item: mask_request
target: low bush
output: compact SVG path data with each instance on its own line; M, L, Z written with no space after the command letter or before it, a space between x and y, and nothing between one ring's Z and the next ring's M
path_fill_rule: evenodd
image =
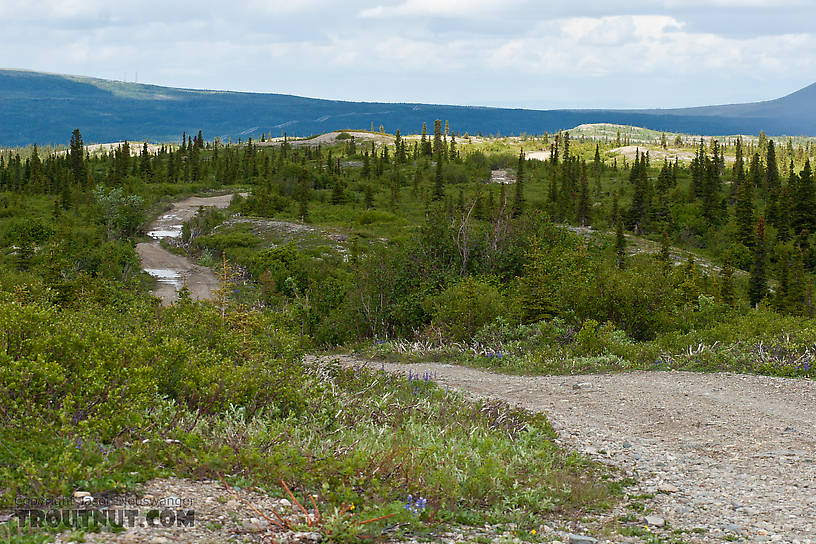
M404 378L330 364L303 364L300 343L273 314L232 310L224 316L212 305L184 300L165 310L142 298L123 310L80 300L73 309L61 309L36 294L2 292L0 304L0 392L5 400L0 417L0 438L8 454L0 462L0 501L6 506L17 497L61 497L79 488L93 493L131 489L146 478L172 474L195 477L216 477L217 473L272 490L277 488L281 478L318 498L324 508L355 502L367 517L399 512L398 522L518 523L522 527L534 527L542 513L602 507L613 499L614 485L600 482L601 468L562 451L553 443L554 433L544 416L490 401L472 403L459 394L436 388L431 375ZM413 518L402 508L409 494L424 497L426 506Z

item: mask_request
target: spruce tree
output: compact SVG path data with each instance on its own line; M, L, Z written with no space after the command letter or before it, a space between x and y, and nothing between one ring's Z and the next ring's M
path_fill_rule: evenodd
M436 158L436 164L435 179L433 197L433 201L440 201L445 197L444 186L443 169L441 153L437 153Z
M791 218L793 206L788 186L783 186L779 192L779 196L776 200L776 211L777 221L775 225L777 229L777 240L782 241L787 241L791 239Z
M344 203L346 199L344 189L344 184L340 178L341 177L336 177L333 185L332 192L330 199L331 204L338 205Z
M85 152L83 140L78 128L73 131L69 147L68 154L75 185L83 189L87 187L88 175L85 160Z
M581 174L579 186L578 202L576 207L577 211L577 215L576 219L581 226L585 226L590 223L591 215L591 208L588 182L587 178L586 165L585 161L582 161L581 170Z
M622 220L618 219L616 223L616 241L615 245L616 251L616 264L619 269L623 269L625 265L625 260L626 242L624 233Z
M613 198L611 211L610 216L610 224L616 224L620 218L619 199L618 192L616 189L613 194Z
M43 188L41 186L43 181L42 164L38 152L38 147L36 143L33 146L32 154L28 161L29 169L28 174L28 178L33 190L39 193Z
M805 315L805 301L807 288L803 254L800 250L794 248L790 266L788 287L784 310L788 313L795 315Z
M565 164L569 162L570 158L570 137L568 132L564 132L562 140L562 150L563 148L562 157L562 162Z
M525 158L523 150L521 149L518 160L517 175L513 208L512 212L514 217L519 217L523 213L524 205L524 168Z
M765 190L771 190L779 187L779 172L778 168L774 140L769 140L768 145L765 167Z
M669 236L665 228L662 232L661 245L661 249L659 254L659 258L664 276L669 274L672 269L672 265Z
M789 278L789 274L791 266L791 249L788 244L778 243L775 250L775 254L777 265L776 275L777 283L772 302L774 309L780 312L785 312L788 301Z
M754 153L751 159L748 176L749 183L752 183L754 189L761 189L763 186L765 174L761 159L759 153Z
M403 164L406 159L404 146L399 129L397 129L395 136L395 160L397 164Z
M602 161L600 155L599 148L599 144L596 144L596 148L595 155L593 162L593 169L595 184L594 188L594 192L596 197L600 196L601 192L601 179Z
M557 180L555 176L552 177L549 187L548 196L548 208L551 218L558 219L558 204L559 196L558 191Z
M374 208L374 193L372 184L370 182L365 184L364 191L364 203L366 210Z
M599 144L596 144L596 148L594 158L593 164L594 170L596 175L600 176L601 163L602 165L601 160L599 148Z
M731 192L733 196L739 191L740 186L745 180L745 169L742 145L742 139L738 138L736 142L735 151L735 162L732 171L732 179Z
M437 118L434 123L434 127L433 146L432 151L435 156L439 156L444 158L443 154L442 129L441 121Z
M486 213L485 206L484 197L479 189L475 198L473 214L474 217L479 220L484 220L488 217Z
M432 155L432 150L431 143L427 137L427 124L423 122L420 143L420 153L424 156L428 156Z
M816 230L816 188L814 185L813 175L809 159L806 159L803 170L799 174L795 193L794 202L793 219L794 233L797 234L806 228L811 231Z
M720 193L720 172L719 159L715 160L709 160L708 157L704 157L703 172L703 184L702 199L703 215L710 224L715 225L719 225L722 219L721 212L722 199Z
M735 165L735 183L737 183L735 209L735 217L737 229L737 239L744 245L749 248L753 247L754 237L754 226L755 222L753 198L753 182L746 180L741 162Z
M139 167L141 177L145 181L149 181L152 176L151 159L150 154L148 149L148 145L147 141L144 141L140 156Z
M651 198L649 183L644 156L636 152L635 162L630 173L630 179L634 186L634 191L628 217L628 228L634 230L640 228L644 228L649 214L649 206Z
M749 285L749 300L752 306L756 307L763 299L767 293L767 256L764 218L760 218L757 225L756 236L753 253L753 260L750 272Z
M797 248L801 251L805 269L812 270L816 264L814 261L813 247L812 249L809 239L810 239L810 233L809 229L803 229L800 233L797 242Z
M720 272L720 296L723 303L730 306L734 304L735 298L735 293L733 277L734 273L734 268L729 259L726 259Z
M704 141L701 137L699 146L692 161L690 166L691 176L691 183L689 187L689 200L691 201L702 196L703 194L705 173L706 169L705 165L708 159L706 154Z

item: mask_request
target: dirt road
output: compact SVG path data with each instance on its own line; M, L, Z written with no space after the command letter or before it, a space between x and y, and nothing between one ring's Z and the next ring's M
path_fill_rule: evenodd
M731 374L710 374L679 372L641 372L601 375L540 377L499 375L470 368L443 364L391 364L340 357L344 365L363 364L393 372L433 373L438 384L460 389L476 396L494 398L546 413L563 443L603 462L611 463L635 474L642 487L656 495L645 504L671 528L698 531L682 536L684 542L716 542L734 540L816 543L816 381Z
M157 285L153 292L166 305L177 299L178 290L186 283L193 299L199 300L212 299L213 291L219 287L219 280L208 268L200 266L183 257L170 252L160 246L160 240L164 238L175 238L181 235L182 224L194 216L201 207L210 207L225 208L230 204L232 194L212 197L191 197L175 203L170 210L148 225L147 232L154 241L137 244L136 251L141 256L143 269L157 279Z

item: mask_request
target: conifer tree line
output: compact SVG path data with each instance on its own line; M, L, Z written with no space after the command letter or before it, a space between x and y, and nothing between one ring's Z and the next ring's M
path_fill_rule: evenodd
M459 146L470 138L452 131L448 122L436 119L429 134L428 124L421 125L418 137L406 137L398 130L394 135L371 140L348 136L332 144L312 146L293 140L226 143L205 139L202 132L183 134L178 144L153 146L125 141L111 150L89 153L78 129L72 132L67 150L43 155L36 145L22 152L0 152L0 192L51 195L56 215L88 200L94 187L121 188L126 194L136 193L142 184L205 184L209 187L252 185L251 195L242 203L244 212L269 217L290 213L300 221L309 221L316 206L323 203L365 211L379 209L396 212L413 202L442 210L448 222L467 215L474 221L493 221L500 213L515 221L540 213L557 223L607 230L614 239L620 267L625 267L628 235L651 237L662 244L677 244L708 251L721 265L720 281L725 285L741 270L750 277L748 300L794 314L813 314L812 277L816 263L812 233L816 232L816 189L809 154L816 151L810 142L795 148L790 140L782 146L764 135L746 145L741 137L724 142L700 137L688 164L677 157L652 161L649 150L637 150L632 161L608 153L614 146L628 142L620 133L614 141L574 140L568 131L515 142L517 152L488 153L476 146ZM489 184L492 169L512 170L515 184ZM524 146L549 149L547 160L528 160ZM660 147L667 148L668 140L664 136ZM723 298L732 297L727 286Z

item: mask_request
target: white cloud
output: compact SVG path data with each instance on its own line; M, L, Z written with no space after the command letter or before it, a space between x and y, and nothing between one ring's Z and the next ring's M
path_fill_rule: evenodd
M583 44L596 44L608 47L634 40L659 39L668 31L682 29L683 24L672 17L657 15L644 15L640 16L614 16L598 18L581 17L567 19L560 21L560 29L563 37Z
M521 3L519 0L405 0L401 3L393 6L380 5L362 10L358 15L363 18L382 18L408 16L420 17L425 16L462 18L481 17L489 13L506 11Z
M766 97L801 86L816 72L816 36L809 26L786 31L785 9L769 13L770 0L635 0L538 1L534 0L349 0L341 4L332 0L255 0L233 5L217 0L166 3L156 0L122 3L97 0L35 0L25 5L15 0L0 0L0 19L5 24L0 37L0 66L118 78L138 71L140 81L179 86L282 92L346 99L537 105L541 106L678 105ZM740 14L740 34L726 35L719 29L732 13ZM816 21L816 7L792 10L800 20ZM802 0L773 0L773 6L803 6Z
M283 1L277 0L246 0L246 7L253 11L270 14L282 15L305 11L312 11L330 4L329 0L287 0Z
M705 77L718 70L728 70L734 74L755 74L757 69L769 70L765 77L780 77L805 69L816 70L816 59L811 52L816 44L816 36L809 34L771 36L743 39L725 37L710 33L685 32L683 23L672 17L662 16L614 16L598 18L573 18L539 23L534 34L507 41L494 51L488 52L489 65L494 69L504 71L525 71L548 76L568 76L580 72L597 77L601 76L651 73L656 76L685 75Z
M704 7L748 8L771 8L775 9L789 7L808 6L811 4L810 0L663 0L664 7L670 9L680 9Z

